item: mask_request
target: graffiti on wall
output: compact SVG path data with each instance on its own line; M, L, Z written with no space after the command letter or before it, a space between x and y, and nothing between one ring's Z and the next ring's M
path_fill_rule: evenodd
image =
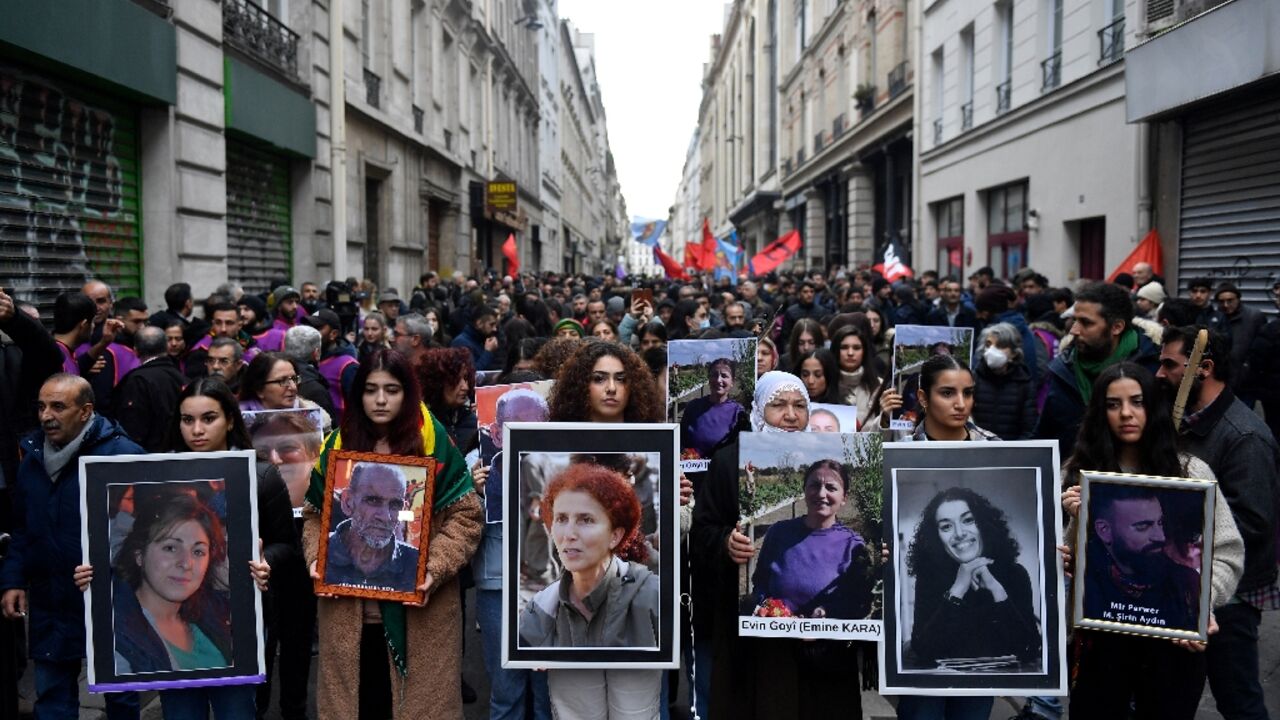
M87 103L55 85L5 65L0 65L0 285L15 288L19 297L47 309L60 291L75 288L93 275L109 278L134 277L132 291L137 292L137 197L126 197L126 170L136 171L131 160L127 169L121 164L117 138L121 116Z

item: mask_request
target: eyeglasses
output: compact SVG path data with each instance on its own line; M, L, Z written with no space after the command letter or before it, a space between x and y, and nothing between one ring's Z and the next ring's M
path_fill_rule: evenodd
M291 385L295 386L299 384L301 379L300 376L294 375L272 380L265 381L264 384L281 386L282 388Z

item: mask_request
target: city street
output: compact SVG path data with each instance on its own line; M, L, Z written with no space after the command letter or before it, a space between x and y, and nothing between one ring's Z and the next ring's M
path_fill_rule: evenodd
M1261 676L1267 697L1267 707L1271 717L1280 718L1280 612L1266 613L1260 629ZM488 718L487 703L488 684L479 645L479 636L472 624L466 635L466 649L463 666L465 677L481 698L476 703L464 706L464 720L484 720ZM875 692L863 692L863 720L890 720L896 717L891 704ZM82 691L80 720L103 720L105 716L100 698ZM1002 698L997 701L990 720L1006 720L1016 713L1021 704L1021 699ZM1212 697L1206 688L1196 720L1219 720L1223 717L1217 711ZM162 716L158 698L152 693L147 695L142 720L160 720ZM34 691L33 680L29 671L20 686L25 703L21 719L29 718L29 700ZM278 706L273 705L265 717L269 720L279 720ZM474 617L473 608L468 607L468 618ZM683 703L680 710L687 712L687 703ZM311 705L314 714L314 694Z

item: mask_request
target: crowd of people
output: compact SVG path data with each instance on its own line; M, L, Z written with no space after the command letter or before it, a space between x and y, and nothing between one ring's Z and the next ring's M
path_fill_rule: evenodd
M160 695L165 717L262 718L277 686L281 716L307 718L313 644L319 649L314 702L320 718L458 718L476 696L462 676L466 593L474 587L491 718L670 718L683 691L700 718L859 716L858 677L870 684L874 645L737 636L739 569L759 552L738 520L738 431L810 432L811 403L849 406L860 431L919 441L1056 440L1061 453L1064 518L1078 516L1080 472L1093 470L1218 480L1212 633L1207 644L1074 631L1070 698L1031 698L1018 717L1057 720L1068 705L1074 717L1193 718L1206 682L1224 718L1266 718L1258 661L1260 613L1278 608L1276 467L1280 467L1280 322L1243 303L1238 285L1200 277L1178 298L1146 264L1113 281L1055 287L1031 268L1005 280L986 267L963 279L929 272L891 282L872 270L790 271L744 280L655 281L554 274L444 278L430 271L406 294L353 278L324 284L279 279L259 294L228 282L197 302L189 283L173 284L158 309L95 280L57 298L49 315L0 291L0 529L13 536L0 568L0 637L11 688L24 661L34 666L36 718L75 718L86 634L82 594L94 573L81 559L80 457L251 449L244 412L305 407L321 414L325 439L301 464L276 447L258 453L260 554L248 568L265 598L268 685L167 690ZM477 459L477 375L504 383L556 379L544 411L551 422L664 422L668 341L758 337L755 390L750 408L727 397L742 364L715 364L705 405L691 406L680 427L710 466L683 479L681 499L691 517L682 582L692 597L682 624L685 670L529 671L501 667L502 523L485 523L484 487L501 480ZM422 606L315 595L325 465L337 448L389 455L434 457L438 463ZM607 500L619 473L579 468L550 483L545 497L519 521L561 539L559 497L616 539L602 551L608 571L576 554L529 606L529 643L544 644L557 633L600 631L581 602L657 582L640 563L638 503ZM908 559L938 616L984 617L995 637L1013 637L1019 653L1040 651L1016 606L1026 579L997 562L989 570L915 555ZM905 400L890 380L895 328L908 324L973 329L973 362L943 354L924 362L915 396L919 418L911 431L891 431L889 419ZM905 697L897 701L899 718L988 718L993 697ZM131 569L126 614L141 641L171 637L136 568ZM980 497L938 497L927 511L952 528L981 509ZM837 468L813 468L815 491L841 500L849 484ZM108 718L137 718L136 693L107 693ZM194 499L185 527L206 542L218 531ZM1181 428L1171 422L1172 397L1188 372L1193 374ZM727 440L701 438L698 419L715 416L734 429ZM957 625L918 642L922 658L930 641L964 642L967 630ZM1198 366L1188 364L1199 329L1210 337ZM139 525L129 541L146 546L148 526ZM641 623L626 632L647 638L654 627ZM213 653L219 636L208 631L203 652ZM1280 277L1268 287L1280 307ZM1062 547L1069 568L1076 548Z

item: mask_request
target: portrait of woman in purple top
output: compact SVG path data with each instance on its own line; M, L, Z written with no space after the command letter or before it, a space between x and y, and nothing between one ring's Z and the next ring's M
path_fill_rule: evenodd
M708 395L695 399L685 408L681 421L681 440L682 450L695 450L698 458L710 458L714 450L737 429L749 429L749 416L743 406L730 398L735 382L737 367L735 363L727 358L719 358L710 362L706 367Z
M860 534L838 522L838 515L849 500L850 477L842 463L827 459L813 463L805 471L803 489L807 515L773 524L765 535L752 578L753 595L760 613L766 601L783 602L792 615L817 618L859 619L867 616L872 602L872 582L868 575L870 557L867 546Z

